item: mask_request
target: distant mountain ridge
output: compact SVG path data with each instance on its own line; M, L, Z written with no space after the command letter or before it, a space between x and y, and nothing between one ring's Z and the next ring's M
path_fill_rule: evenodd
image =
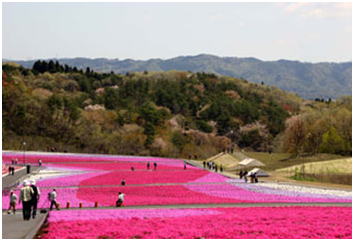
M319 63L307 63L296 61L283 60L273 61L264 61L254 58L220 57L212 55L201 54L194 56L182 56L165 60L159 59L150 59L145 61L128 59L123 60L115 59L98 58L94 59L84 58L72 58L52 59L57 61L64 65L75 66L80 69L86 69L87 66L98 72L112 72L119 73L149 71L166 71L173 70L199 72L205 72L242 78L255 83L263 83L267 85L276 86L283 90L297 93L302 97L308 99L322 98L327 99L329 98L336 99L343 95L352 95L352 62L336 63L325 62ZM15 62L27 68L31 68L36 60L22 61L11 61L3 59L3 62Z

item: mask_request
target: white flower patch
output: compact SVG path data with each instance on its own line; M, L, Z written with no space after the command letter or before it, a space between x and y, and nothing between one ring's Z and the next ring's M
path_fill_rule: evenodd
M35 181L49 179L60 177L69 176L78 174L87 173L86 171L74 171L69 169L65 170L66 169L50 168L45 168L47 169L40 170L40 171L36 173L31 173L33 174L23 180L21 184L23 185L23 182L28 181L30 182L34 180Z
M325 189L308 187L295 185L290 185L278 183L259 183L255 185L276 189L298 192L316 194L321 194L338 196L351 198L352 196L352 191L337 190L331 189Z

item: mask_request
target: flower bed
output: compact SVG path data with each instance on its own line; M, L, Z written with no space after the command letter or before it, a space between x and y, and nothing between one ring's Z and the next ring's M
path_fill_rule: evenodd
M331 195L322 197L315 197L310 194L301 196L282 195L259 193L248 190L229 184L188 184L184 185L156 185L104 187L104 186L91 187L69 188L57 189L58 201L62 203L71 202L71 207L78 207L80 201L85 206L92 207L96 201L102 206L114 206L119 192L126 193L125 206L144 205L163 205L186 204L197 204L244 203L266 202L275 203L303 202L307 203L322 202L351 202L351 199L335 198ZM3 196L3 209L8 207L8 196ZM44 196L52 189L40 189ZM43 204L46 197L40 200L39 206ZM20 192L16 190L17 195Z
M57 154L59 153L47 154L48 153L41 154L25 153L25 159L26 163L34 163L38 164L38 160L40 159L42 160L42 164L55 162L101 162L105 161L110 162L115 162L119 161L128 162L132 161L133 162L167 162L171 163L173 162L180 163L184 161L177 159L164 158L152 157L147 157L125 156L105 155L83 154ZM2 153L3 162L10 163L12 158L17 158L20 164L24 161L24 157L23 153L16 152L10 153Z
M36 180L36 185L41 188L52 187L66 187L79 186L81 182L87 179L94 178L94 177L106 174L107 172L102 171L100 172L94 172L79 174L74 174L74 175L69 173L67 174L61 174L60 176L56 176L53 178L48 178L54 174L50 175L47 175L47 178L39 179L37 179L38 176L41 177L41 175L37 175L26 179L27 181Z
M182 238L186 239L203 238L223 239L230 238L252 239L256 238L317 239L323 239L352 238L352 209L348 207L256 207L254 208L222 208L200 209L172 209L106 210L54 211L49 214L49 226L44 229L41 238L50 239L54 238L69 239L87 239L110 238L118 239L133 238L153 239L168 238Z
M127 185L134 184L143 184L166 183L184 183L197 180L209 174L209 172L200 170L192 170L186 171L180 170L182 171L152 171L116 172L112 172L86 179L80 182L80 186L103 185L120 185L121 181L124 179ZM208 179L205 179L204 182L208 182ZM216 174L210 175L211 176L218 175ZM226 180L221 178L220 178L220 180Z
M46 164L46 166L51 167L74 168L78 170L129 170L129 172L133 166L135 170L148 170L147 167L147 163L145 162L139 162L132 161L128 162L124 162L104 163L66 163ZM176 162L159 162L157 165L157 171L162 170L183 170L184 166L183 162L178 163ZM195 170L199 168L187 165L187 170ZM153 163L150 163L150 170L154 170L154 168Z
M343 201L349 202L352 198L351 192L347 191L329 190L324 190L317 188L306 188L307 192L300 192L296 186L288 185L288 189L281 189L277 187L284 184L274 184L271 186L272 188L266 186L255 184L249 184L233 182L232 180L231 184L246 190L257 193L261 195L265 194L276 195L295 197L304 197L332 199L345 200Z

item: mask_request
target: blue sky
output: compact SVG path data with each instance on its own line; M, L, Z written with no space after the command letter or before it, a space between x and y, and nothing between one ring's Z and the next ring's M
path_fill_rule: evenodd
M264 60L274 60L285 59L312 62L343 62L352 60L352 3L301 3L2 3L2 57L17 60L44 58L85 57L94 58L103 57L124 59L128 58L145 60L152 58L160 58L165 59L183 55L212 54L220 56L255 57Z

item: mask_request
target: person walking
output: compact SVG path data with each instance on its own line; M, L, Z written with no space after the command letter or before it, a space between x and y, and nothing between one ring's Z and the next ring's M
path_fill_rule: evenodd
M11 175L12 171L12 165L9 165L8 169L8 173L10 173L7 175Z
M186 164L184 162L184 170L186 170Z
M148 162L147 165L147 169L150 170L150 162Z
M248 179L247 178L248 172L246 170L243 175L244 175L244 179L247 184Z
M241 180L243 176L243 171L241 170L240 169L239 176Z
M204 170L206 166L206 162L204 161L203 161L203 166Z
M11 161L12 165L14 165L14 161L15 163L14 159L13 157Z
M40 192L39 188L35 185L35 181L33 179L32 183L31 187L32 187L34 193L32 197L32 218L35 219L37 211L37 205L40 198Z
M16 212L16 206L17 198L16 193L15 195L13 191L11 191L10 194L9 198L10 200L9 209L8 207L7 213L10 214L11 214L11 208L13 208L13 214L17 213Z
M56 190L57 189L53 189L53 190L50 194L50 202L51 200L50 210L52 210L53 206L54 204L56 208L58 210L59 210L56 200L57 195Z
M156 172L157 168L157 164L158 163L154 162L154 169Z
M13 165L11 168L11 175L13 176L14 175L15 167ZM10 174L9 173L9 175L10 175Z
M16 157L15 161L15 165L19 164L18 163L18 159Z
M223 172L223 167L221 163L220 168L220 172Z
M256 183L258 183L258 177L256 172L254 175L255 184Z
M42 164L42 160L40 158L38 161L39 166L43 165Z
M119 191L118 200L116 202L116 207L123 207L123 205L125 194L124 194L120 192Z
M28 182L26 180L24 183L24 187L22 187L20 192L19 205L22 201L23 207L23 219L26 220L30 220L31 215L31 211L32 197L34 193L32 188L30 187Z

